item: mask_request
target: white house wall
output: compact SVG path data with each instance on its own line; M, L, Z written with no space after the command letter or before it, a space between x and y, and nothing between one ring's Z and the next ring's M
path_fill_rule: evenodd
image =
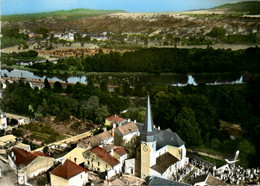
M68 180L68 185L71 186L81 186L85 185L88 181L88 173L82 172L81 173L73 177Z
M133 159L129 159L125 160L125 173L131 174L135 174L135 158L131 158ZM133 172L131 172L132 169Z

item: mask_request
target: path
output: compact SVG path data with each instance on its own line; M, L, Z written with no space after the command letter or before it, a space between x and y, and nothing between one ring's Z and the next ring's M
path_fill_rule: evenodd
M64 139L60 141L54 142L47 145L46 146L58 145L71 143L78 141L81 139L88 137L93 136L92 130L90 131L88 131L84 133L74 136L73 136L69 138ZM45 146L44 146L42 147L41 147L37 149L33 150L36 151L42 151Z

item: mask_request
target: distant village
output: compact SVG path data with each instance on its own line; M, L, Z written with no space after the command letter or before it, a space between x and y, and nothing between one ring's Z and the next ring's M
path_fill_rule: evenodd
M236 166L236 162L239 161L239 150L235 155L234 159L226 160L227 164L218 168L212 164L193 155L187 154L185 143L178 134L169 129L163 130L153 124L150 100L148 95L144 124L122 118L116 115L110 115L105 118L105 126L110 126L112 129L103 128L101 133L95 135L89 130L88 135L82 134L56 142L32 151L30 145L22 143L16 136L10 134L0 137L0 179L6 183L22 185L50 185L54 186L63 185L91 185L95 184L114 185L208 185L248 184L251 183L256 184L260 184L260 168L245 169L240 166ZM7 116L1 111L0 126L1 129L7 129ZM29 122L21 118L18 121L18 125L25 125Z

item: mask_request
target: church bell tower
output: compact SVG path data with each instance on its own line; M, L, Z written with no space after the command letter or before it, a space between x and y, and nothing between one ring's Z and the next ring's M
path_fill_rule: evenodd
M153 123L152 115L151 110L150 99L148 94L147 101L147 103L145 117L145 121L144 125L143 130L141 133L141 178L145 179L146 177L150 175L150 167L156 164L156 159L155 155L156 149L156 141L154 136L155 134Z

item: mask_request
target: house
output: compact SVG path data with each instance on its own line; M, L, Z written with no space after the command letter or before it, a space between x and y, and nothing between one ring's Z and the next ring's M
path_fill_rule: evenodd
M18 118L18 124L20 125L21 124L25 124L24 118Z
M112 133L114 136L114 144L120 146L124 146L129 152L130 156L134 153L138 143L137 142L139 139L140 134L138 126L133 122L129 122L131 123L128 123L112 129Z
M27 179L34 177L46 171L52 166L53 166L54 158L51 157L41 152L30 152L23 149L16 148L12 148L12 149L8 151L8 161L10 166L18 176L18 183L21 184L25 184L27 181Z
M18 142L11 148L16 148L23 149L27 151L31 151L30 145L19 142Z
M108 178L115 175L116 174L122 172L122 164L119 160L114 157L104 149L101 147L96 147L94 148L93 148L84 152L83 155L86 160L85 165L85 167L89 170L96 171L100 173L105 173L106 178Z
M9 147L15 144L16 142L16 137L13 135L7 135L0 137L0 147L4 148L2 147L8 147L9 145Z
M63 162L53 170L50 172L50 176L51 186L73 186L78 185L76 186L81 186L85 185L88 181L88 171L70 160L67 159Z
M111 116L107 116L105 119L105 125L112 126L113 123L114 125L114 123L118 125L119 125L123 122L127 120L116 115L109 115Z
M0 108L0 130L6 129L7 127L7 118L3 112L2 112Z
M128 152L124 147L115 147L117 148L113 148L112 151L112 155L122 163L123 163L126 158L127 160L127 156Z
M228 185L225 182L215 177L210 174L206 174L204 175L199 176L194 180L193 181L193 185L198 186L214 185Z
M114 140L113 136L112 135L109 131L105 131L97 135L95 135L80 141L77 145L77 147L79 147L89 149L100 145L101 144L112 144Z
M65 155L63 157L66 159L68 159L79 165L83 166L82 167L84 166L85 158L83 156L83 152L87 151L86 150L86 149L78 147L76 147Z

